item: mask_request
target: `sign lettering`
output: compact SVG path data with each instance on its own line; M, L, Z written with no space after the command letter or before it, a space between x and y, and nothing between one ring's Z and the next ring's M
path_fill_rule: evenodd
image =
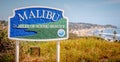
M14 10L15 13L14 16L10 17L9 20L9 37L10 39L21 40L37 41L45 41L52 40L56 40L60 39L58 40L67 39L68 37L68 23L67 18L63 16L63 11L59 9L50 8L46 7L29 7L27 8L22 8Z

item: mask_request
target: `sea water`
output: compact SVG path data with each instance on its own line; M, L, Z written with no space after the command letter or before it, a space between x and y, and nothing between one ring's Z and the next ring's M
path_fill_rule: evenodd
M103 38L109 40L107 39L112 40L114 39L114 36L116 36L116 40L120 40L120 29L116 29L112 28L114 29L106 29L99 31L100 30L96 30L92 33L97 36L101 36ZM116 34L114 34L114 31L116 31Z

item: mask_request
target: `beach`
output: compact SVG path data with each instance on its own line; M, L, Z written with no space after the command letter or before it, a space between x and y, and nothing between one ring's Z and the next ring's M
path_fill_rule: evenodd
M95 34L93 32L96 30L101 31L105 29L106 28L91 28L87 29L82 29L74 30L70 30L69 32L77 35L78 36L93 36Z
M115 40L113 41L117 40L118 42L120 39L120 29L110 28L90 28L88 29L81 29L75 30L71 30L68 32L75 34L80 37L83 36L95 36L103 38L103 39L112 41ZM116 34L114 34L114 31L116 31ZM101 35L100 36L100 34L101 34ZM115 36L115 39L114 38Z

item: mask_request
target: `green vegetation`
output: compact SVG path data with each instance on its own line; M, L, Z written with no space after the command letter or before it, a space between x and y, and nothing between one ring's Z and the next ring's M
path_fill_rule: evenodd
M120 62L120 43L116 42L109 42L105 40L98 37L78 37L75 35L70 33L70 36L68 40L65 40L61 41L61 46L60 55L61 53L60 60L62 62ZM22 42L21 40L20 45L20 62L28 62L26 61L31 62L56 62L56 43L55 41L47 42ZM1 29L0 32L0 62L15 62L15 41L9 40L7 37L7 29L4 29L0 28ZM31 53L30 47L40 47L40 56L32 56Z
M109 62L113 62L120 61L120 45L119 43L109 42L99 38L93 37L83 37L81 38L77 38L61 41L61 49L60 54L61 54L60 58L61 62L80 62L84 61L87 62L104 62L102 61ZM36 61L47 62L56 62L56 42L54 41L50 41L52 42L21 42L21 47L22 51L20 53L20 57L21 55L20 60L23 61L31 61L35 62L34 61L38 62ZM31 47L34 46L40 47L41 51L40 49L40 55L39 57L31 56L30 55L31 51L30 53L29 48ZM29 59L31 60L28 60Z
M7 30L6 29L4 30L0 30L0 62L14 62L15 58L14 54L15 56L15 47L14 42L8 39L7 36Z
M4 20L0 20L0 25L2 24L2 25L7 26L8 22ZM1 27L1 26L0 26Z

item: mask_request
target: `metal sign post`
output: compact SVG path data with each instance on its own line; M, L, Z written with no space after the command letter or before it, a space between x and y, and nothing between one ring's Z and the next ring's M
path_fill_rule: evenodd
M56 56L57 54L56 58L56 62L60 62L60 41L58 39L56 46L57 49Z
M19 62L19 41L16 41L16 62Z
M58 40L56 44L57 51L56 54L57 54L56 57L57 62L60 62L60 40L68 39L68 19L64 16L64 12L63 10L49 7L33 6L29 7L18 8L13 10L14 14L13 16L9 17L8 26L8 38L10 39L24 41L49 41ZM19 41L16 41L16 62L19 62Z

